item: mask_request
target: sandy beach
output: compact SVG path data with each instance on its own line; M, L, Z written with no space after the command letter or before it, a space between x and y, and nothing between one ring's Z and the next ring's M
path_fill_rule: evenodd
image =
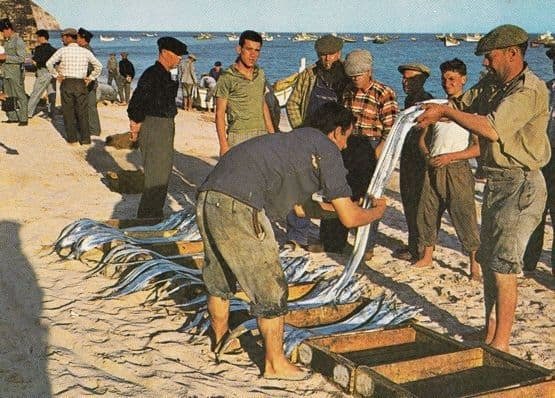
M177 332L187 316L168 305L144 305L148 291L113 300L91 300L100 291L116 282L104 276L83 279L88 266L78 261L62 261L43 247L52 243L64 226L82 217L99 220L134 217L140 195L112 193L103 181L107 172L120 169L137 170L141 165L140 152L132 150L118 150L104 145L106 136L127 131L128 123L125 107L98 104L103 133L88 147L69 146L60 134L63 127L61 113L52 121L37 115L24 127L0 124L0 375L1 397L46 396L54 395L72 397L89 395L154 397L193 396L257 397L267 396L339 397L347 395L319 374L302 383L260 379L262 352L257 344L248 344L247 352L215 365L206 336L192 341L189 334ZM359 267L370 298L384 290L396 294L398 301L423 308L417 319L424 326L458 339L484 324L482 284L469 279L467 261L448 217L444 218L432 268L415 269L407 262L394 258L391 253L406 240L407 232L399 196L398 177L396 173L386 191L389 207L380 225L375 258ZM513 355L551 369L555 368L555 280L548 269L552 230L550 226L537 273L531 278L519 277L519 300L511 347ZM175 158L166 212L193 207L196 188L218 160L218 147L212 115L198 111L186 112L180 110L176 120ZM348 258L337 255L312 254L313 266L329 264L344 265ZM481 191L477 185L477 200Z

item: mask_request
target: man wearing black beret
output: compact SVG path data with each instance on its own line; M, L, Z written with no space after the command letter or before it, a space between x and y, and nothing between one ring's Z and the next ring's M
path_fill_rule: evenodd
M101 129L100 121L97 106L97 94L98 80L93 80L87 86L88 93L87 96L87 104L90 135L100 135ZM94 35L89 31L81 27L78 29L77 36L77 44L82 47L87 49L95 54L90 45L90 41ZM92 71L92 66L89 62L88 72Z
M177 113L175 99L177 95L178 83L172 76L170 70L176 68L183 55L188 54L186 44L172 37L161 37L157 42L159 51L158 60L142 74L131 99L127 110L130 123L130 141L138 141L142 155L145 178L144 187L137 214L138 218L163 218L163 208L167 193L169 178L172 170L173 160L175 125L174 118Z

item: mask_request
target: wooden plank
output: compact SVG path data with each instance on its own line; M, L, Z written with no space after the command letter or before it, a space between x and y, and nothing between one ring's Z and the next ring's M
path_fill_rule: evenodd
M285 323L295 327L309 327L327 325L341 321L352 315L369 302L369 300L364 298L353 303L336 305L332 304L314 308L303 309L291 311L285 315Z
M480 347L463 351L445 354L430 356L414 360L398 362L372 367L374 371L391 380L396 383L405 383L417 380L460 371L481 366L483 363L484 352Z
M500 391L482 393L474 396L484 398L526 398L549 397L555 397L555 380L551 379L546 381L540 381L533 384L513 386Z
M355 371L354 380L354 390L353 392L363 397L390 398L416 398L417 396L386 378L373 370L367 366L358 366ZM370 380L373 385L369 386Z
M169 256L191 254L202 253L204 249L203 247L203 243L200 239L199 241L182 241L170 242L151 244L145 244L141 246L157 252L165 256Z

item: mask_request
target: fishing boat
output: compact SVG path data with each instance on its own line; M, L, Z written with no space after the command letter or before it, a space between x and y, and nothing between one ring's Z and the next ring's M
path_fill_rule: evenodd
M389 41L389 37L384 35L385 36L376 35L374 39L374 40L371 41L375 44L384 44L388 42Z
M338 35L337 37L341 38L345 42L355 42L357 41L356 37L349 35L345 34L343 35Z
M273 36L268 34L265 32L261 32L262 39L265 41L273 41L274 39L274 37Z
M141 40L140 38L136 37L129 37L129 40L135 42L137 42Z
M469 34L468 33L464 36L463 35L462 40L466 42L478 42L482 37L483 36L479 33Z
M198 40L210 40L214 38L214 37L212 34L208 33L200 33L194 36L194 38Z
M239 36L235 34L226 34L226 36L229 42L230 41L239 41Z
M373 41L375 38L375 36L371 36L365 35L363 36L363 40L364 42Z
M444 45L447 47L452 47L460 45L460 41L458 39L451 35L447 35L444 39Z
M106 42L110 42L115 40L115 37L109 36L100 35L100 41Z
M444 34L436 34L435 37L436 41L437 40L443 41L445 39L446 35Z
M415 37L410 37L410 39L408 40L413 41L417 41L417 38Z
M300 42L301 41L316 41L318 38L318 36L308 33L302 32L294 35L291 40L294 41Z
M536 42L542 44L549 44L555 42L555 39L550 31L546 31L546 32L539 35L538 36L535 41Z
M156 37L158 36L157 33L145 33L144 35L147 37Z

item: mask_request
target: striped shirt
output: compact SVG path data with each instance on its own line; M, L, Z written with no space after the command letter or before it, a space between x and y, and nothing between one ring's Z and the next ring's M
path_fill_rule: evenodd
M100 75L102 69L102 65L94 55L88 50L79 46L75 43L70 43L70 44L57 50L46 63L46 66L53 77L57 78L59 73L65 78L70 78L83 79L88 78L91 80L96 80ZM87 68L90 62L93 68L93 69L89 77L87 74ZM53 66L59 62L57 69Z
M343 104L352 111L357 118L357 120L352 133L385 139L394 123L396 115L399 111L395 93L391 88L377 81L371 81L370 87L366 90L362 90L351 87L346 90L343 96Z

